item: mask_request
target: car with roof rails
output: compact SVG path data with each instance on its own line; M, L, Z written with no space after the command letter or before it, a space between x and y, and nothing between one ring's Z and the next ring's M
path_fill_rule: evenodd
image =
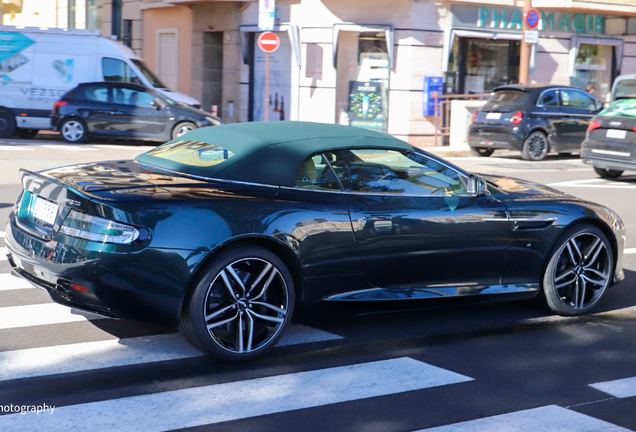
M515 84L495 88L491 97L481 109L473 113L468 133L468 143L473 153L477 156L486 157L492 155L495 149L507 149L520 151L521 157L526 160L536 161L544 159L549 152L566 153L578 152L585 135L589 120L602 109L603 104L591 95L577 88L565 86L543 85L527 85Z

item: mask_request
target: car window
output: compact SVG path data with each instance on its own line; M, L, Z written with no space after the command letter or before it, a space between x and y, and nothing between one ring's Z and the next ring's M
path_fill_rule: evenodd
M401 194L439 195L456 194L467 194L465 187L459 173L435 161L411 152L403 152L394 150L372 149L359 149L357 150L337 150L329 153L328 159L346 191L361 192Z
M150 103L156 100L156 97L144 91L134 89L119 87L115 87L113 90L113 98L115 103L138 106L139 107L152 107L154 106Z
M117 82L121 82L137 84L142 84L140 80L132 69L124 61L117 59L104 57L102 60L102 64L104 81Z
M483 107L482 110L487 110L508 107L512 107L517 108L525 106L528 99L528 93L516 90L501 90L493 92L494 93Z
M568 89L560 89L561 102L561 106L565 107L592 110L596 110L596 103L595 99L588 94L584 92L578 90Z
M307 158L301 166L296 176L296 187L315 190L340 190L337 179L323 156L320 153Z
M615 99L619 97L636 95L636 80L625 79L620 81L616 84Z
M557 92L557 91L553 89L554 90L550 90L543 92L537 104L537 105L545 107L555 107L559 105L558 101Z
M91 85L89 86L85 86L83 90L84 99L91 101L102 102L109 102L108 96L109 90L108 92L108 87Z

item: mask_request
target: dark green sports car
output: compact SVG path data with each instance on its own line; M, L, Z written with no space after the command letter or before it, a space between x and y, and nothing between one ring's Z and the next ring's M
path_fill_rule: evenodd
M304 311L319 303L372 303L435 305L458 298L462 301L519 298L543 295L555 314L580 315L596 305L608 286L624 277L620 264L625 241L625 226L614 212L547 187L512 178L474 175L391 136L355 127L295 122L235 124L199 129L130 160L75 165L38 172L21 171L23 189L6 228L6 242L13 271L49 293L55 302L113 317L150 321L177 326L193 346L224 360L252 359L274 345L291 319L302 320Z

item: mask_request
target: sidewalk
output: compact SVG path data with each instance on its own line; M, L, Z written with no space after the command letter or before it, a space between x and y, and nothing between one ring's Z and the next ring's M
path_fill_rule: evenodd
M442 147L430 147L422 148L422 150L426 151L433 154L444 158L449 157L472 157L474 156L469 148L455 148L447 146Z

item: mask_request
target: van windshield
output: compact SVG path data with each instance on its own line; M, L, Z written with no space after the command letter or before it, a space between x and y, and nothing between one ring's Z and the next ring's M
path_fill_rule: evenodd
M131 59L135 65L149 81L152 86L156 88L165 89L169 87L159 79L148 67L143 61L135 59Z
M616 85L616 89L614 99L621 97L626 96L636 95L636 80L627 79L619 81Z

